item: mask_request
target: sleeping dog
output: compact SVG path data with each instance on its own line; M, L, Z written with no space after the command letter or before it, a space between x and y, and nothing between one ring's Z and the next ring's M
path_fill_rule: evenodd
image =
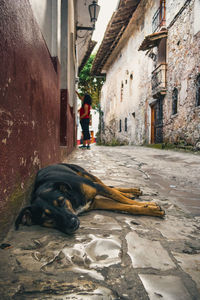
M36 176L34 186L31 197L31 203L28 207L23 208L16 220L14 228L19 229L19 224L28 225L38 224L47 227L55 228L65 233L70 234L76 231L80 224L78 216L81 212L95 209L99 209L125 212L136 215L146 215L162 217L166 214L165 213L160 206L153 202L141 202L132 199L133 195L139 196L143 193L137 188L115 188L107 186L98 178L89 173L81 167L77 165L60 163L60 164L51 165L39 170ZM96 197L97 196L103 196L102 198Z

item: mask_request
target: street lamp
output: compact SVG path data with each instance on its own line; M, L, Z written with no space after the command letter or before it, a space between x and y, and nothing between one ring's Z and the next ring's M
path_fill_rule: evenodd
M77 26L76 29L79 30L94 30L95 28L95 23L97 20L100 9L100 7L96 2L96 0L93 0L92 4L90 4L88 8L90 16L90 20L93 24L93 26L91 27L85 27Z

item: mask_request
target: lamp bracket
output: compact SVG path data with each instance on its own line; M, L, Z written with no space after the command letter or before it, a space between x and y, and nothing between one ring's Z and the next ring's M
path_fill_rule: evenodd
M77 32L79 30L87 30L91 31L95 29L94 25L93 27L85 27L77 26L76 28Z

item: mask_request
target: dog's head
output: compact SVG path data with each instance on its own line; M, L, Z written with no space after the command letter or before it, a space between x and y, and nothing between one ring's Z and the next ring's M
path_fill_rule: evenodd
M33 204L22 209L17 218L15 222L15 226L16 230L18 229L20 224L26 225L30 226L35 224L40 225L46 227L55 228L65 233L70 234L77 230L80 224L78 217L75 214L69 200L68 199L66 194L57 189L57 184L54 188L50 188L43 191L36 195L34 199Z

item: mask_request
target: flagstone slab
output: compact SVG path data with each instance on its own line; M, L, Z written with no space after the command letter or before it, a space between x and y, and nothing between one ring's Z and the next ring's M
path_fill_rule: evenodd
M173 253L174 257L176 258L178 263L183 270L192 277L192 278L195 282L200 293L200 254L192 254L194 255L189 254L177 253Z
M160 299L165 300L190 300L192 299L185 287L180 278L176 276L161 276L149 274L139 274L139 276L148 294L150 300L156 300Z
M176 267L172 260L170 258L167 252L161 245L159 241L155 241L149 240L145 238L141 238L137 233L133 232L129 232L126 236L126 239L128 247L128 254L130 257L134 268L152 268L164 271L167 270L171 269Z
M80 218L81 225L79 226L84 229L99 229L103 232L106 230L112 231L113 230L121 230L122 228L116 220L112 217L106 216L102 214L93 214L89 213L84 215L83 214Z

